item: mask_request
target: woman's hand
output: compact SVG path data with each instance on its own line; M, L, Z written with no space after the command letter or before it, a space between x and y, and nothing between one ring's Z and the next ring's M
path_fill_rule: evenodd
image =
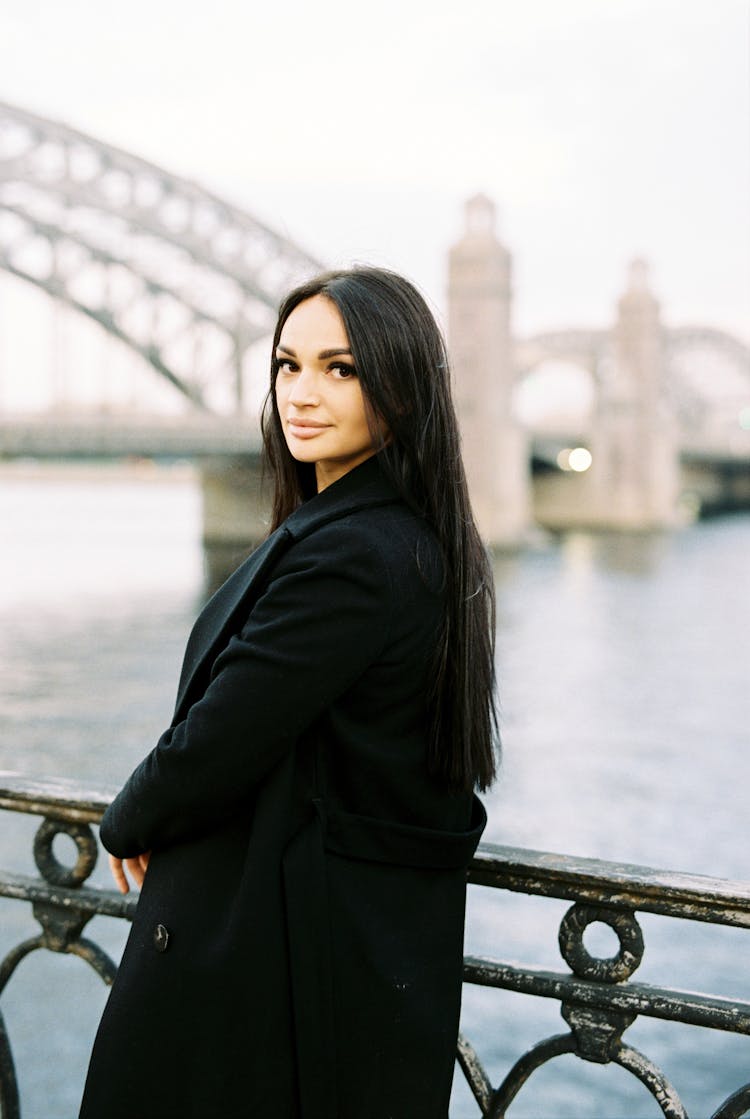
M110 869L118 889L124 894L129 893L129 884L126 870L139 890L143 883L151 852L146 852L132 858L120 859L110 854L109 859Z

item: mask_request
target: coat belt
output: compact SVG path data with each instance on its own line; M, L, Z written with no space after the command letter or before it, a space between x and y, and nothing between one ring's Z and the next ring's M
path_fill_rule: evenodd
M351 858L414 868L456 870L469 864L487 821L485 809L478 797L473 796L470 828L462 832L450 832L336 811L327 812L323 800L314 797L311 817L290 841L283 855L283 868L294 1028L296 1047L301 1119L338 1119L336 1051L330 924L325 855L329 852Z

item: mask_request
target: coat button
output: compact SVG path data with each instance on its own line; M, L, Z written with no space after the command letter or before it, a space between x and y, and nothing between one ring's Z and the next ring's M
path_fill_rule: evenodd
M163 924L157 924L153 936L154 945L157 951L162 952L166 951L169 939L169 932Z

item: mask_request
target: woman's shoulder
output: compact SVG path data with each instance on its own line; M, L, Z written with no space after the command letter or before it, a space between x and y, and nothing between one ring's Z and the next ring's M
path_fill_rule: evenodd
M391 480L377 456L373 456L348 472L335 482L303 503L280 527L290 543L297 544L313 536L317 544L330 543L334 546L343 538L369 540L373 543L388 539L390 533L397 534L393 544L409 545L417 540L423 540L423 547L437 547L437 541L423 518L416 513Z
M443 568L439 543L433 530L426 521L400 499L392 503L352 510L340 517L321 526L300 544L305 552L344 567L377 569L395 593L411 586L438 595L443 584Z
M437 555L440 550L436 534L425 518L419 515L404 501L399 499L389 504L370 509L354 510L340 520L341 534L369 538L389 555L397 556L402 553L410 553L418 546Z

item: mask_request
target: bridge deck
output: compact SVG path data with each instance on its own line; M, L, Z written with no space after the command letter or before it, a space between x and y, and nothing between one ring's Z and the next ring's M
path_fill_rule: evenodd
M174 457L192 458L242 455L257 456L261 449L260 427L256 418L249 416L222 417L198 414L173 417L106 415L61 415L29 416L0 419L0 457L69 458Z

